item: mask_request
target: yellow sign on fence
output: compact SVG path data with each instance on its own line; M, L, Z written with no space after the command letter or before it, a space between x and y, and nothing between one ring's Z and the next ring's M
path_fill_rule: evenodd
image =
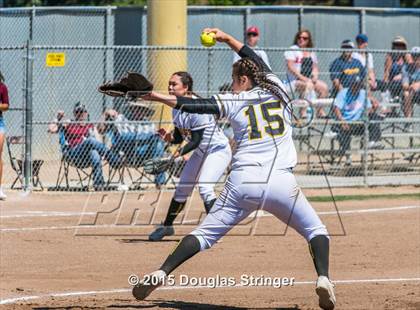
M61 67L65 66L66 59L65 54L66 53L47 53L46 58L46 66L49 67Z

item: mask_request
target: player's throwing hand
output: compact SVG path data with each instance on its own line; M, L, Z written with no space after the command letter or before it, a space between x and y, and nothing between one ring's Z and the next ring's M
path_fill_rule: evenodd
M219 42L226 42L228 41L230 36L219 29L217 28L206 28L202 30L204 31L202 32L210 33L210 32L215 34L214 38Z

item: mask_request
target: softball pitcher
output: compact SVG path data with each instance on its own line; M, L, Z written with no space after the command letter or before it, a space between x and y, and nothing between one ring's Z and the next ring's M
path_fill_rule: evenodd
M214 191L214 186L220 179L231 160L231 149L227 138L217 124L213 115L207 114L200 115L188 113L173 109L173 121L175 128L172 133L167 133L164 129L160 129L159 132L162 138L169 143L179 144L186 140L189 142L174 154L174 157L182 156L192 151L194 151L181 172L180 181L176 188L174 196L170 204L166 218L162 225L149 235L149 240L154 241L159 241L165 236L169 236L174 234L173 223L178 214L181 212L185 205L187 198L191 194L196 183L198 183L199 191L207 214L216 200L216 195ZM168 91L170 95L179 96L193 97L193 79L189 73L180 71L173 74L169 80Z
M205 32L213 32L217 41L226 43L242 57L234 64L232 74L234 94L218 94L209 99L196 99L164 95L153 92L143 98L162 102L175 109L191 113L210 113L229 120L234 131L237 148L233 158L232 169L224 189L211 211L199 226L183 239L158 270L148 275L158 282L147 282L142 281L133 288L133 295L140 300L145 298L164 281L165 277L180 265L200 251L210 248L233 227L247 217L255 210L266 210L293 228L307 240L318 277L316 284L316 292L319 297L319 304L322 309L334 309L335 305L334 287L329 278L329 238L326 228L297 185L292 169L296 165L297 157L292 138L291 116L287 110L287 103L282 84L280 80L251 49L218 29L204 29Z

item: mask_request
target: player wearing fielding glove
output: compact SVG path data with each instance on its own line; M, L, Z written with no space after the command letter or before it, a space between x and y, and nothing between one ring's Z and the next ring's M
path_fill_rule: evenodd
M223 133L212 114L202 115L189 113L178 110L173 110L173 121L176 129L171 133L162 128L158 132L162 139L169 143L180 144L185 140L189 141L170 158L150 159L143 164L144 171L151 174L160 174L169 168L175 159L188 153L194 151L181 173L180 180L171 203L165 220L149 237L149 241L157 241L174 234L173 223L175 219L184 207L187 199L191 194L196 183L198 183L199 191L204 203L207 214L216 200L216 195L214 191L214 186L220 179L231 160L232 155L228 139ZM115 82L107 82L99 86L98 91L109 96L130 98L131 99L141 97L151 93L154 85L149 81L142 74L128 71L125 75ZM168 91L171 96L183 96L193 99L193 79L189 73L181 71L173 73L168 84Z
M162 225L149 235L149 240L154 241L158 241L166 236L174 235L173 223L175 219L184 207L187 199L191 194L196 183L198 182L199 192L204 203L206 214L211 209L217 197L214 190L214 187L221 177L229 164L232 156L230 146L227 138L217 124L213 115L209 114L202 115L198 114L192 114L174 109L172 115L175 128L172 133L167 132L163 129L159 129L159 133L166 142L174 144L179 144L186 140L189 142L176 152L172 159L182 156L193 151L181 173L180 179L169 207L165 220ZM180 71L173 74L170 79L168 85L168 91L171 96L184 96L188 98L193 98L193 79L189 73Z
M319 297L319 304L322 309L334 309L335 305L334 287L329 278L329 238L326 228L297 185L292 169L296 165L297 157L293 142L290 115L281 82L255 53L254 51L229 35L217 29L204 29L204 32L213 32L217 41L226 43L242 57L234 64L232 74L234 94L220 94L208 99L182 97L164 95L154 92L144 95L144 99L162 102L175 109L190 113L214 114L221 118L228 118L234 131L234 137L238 146L233 158L232 169L224 189L210 212L199 226L181 240L178 246L167 258L161 267L150 275L155 280L150 283L141 282L133 287L133 295L138 299L144 299L163 282L164 278L184 262L199 252L209 248L213 245L232 228L256 210L266 210L294 229L308 241L317 274L316 292Z

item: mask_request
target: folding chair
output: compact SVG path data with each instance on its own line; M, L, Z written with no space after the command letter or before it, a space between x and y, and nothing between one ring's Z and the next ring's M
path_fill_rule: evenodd
M125 149L122 150L123 162L121 169L119 173L121 182L124 183L124 175L126 170L131 182L130 189L142 189L142 183L145 177L150 183L154 183L153 178L145 173L142 167L145 160L147 159L146 156L139 156L138 151L144 141L138 140L134 142L125 145ZM137 178L134 174L136 171L139 175Z
M64 134L63 130L59 130L59 141L61 153L60 166L55 187L54 190L60 190L63 188L61 186L64 180L65 182L64 190L71 190L70 183L70 178L69 176L71 168L74 168L76 172L78 177L77 182L80 186L79 191L85 191L89 189L90 182L92 178L92 171L87 171L88 168L90 168L90 164L87 162L83 164L77 164L69 159L66 154L69 147Z
M140 133L141 137L138 136L139 133L133 128L117 128L116 124L111 124L108 128L107 133L112 143L112 148L114 152L118 152L122 155L123 159L121 167L118 171L119 173L119 182L124 184L124 176L126 170L131 182L130 189L141 189L144 181L156 184L154 176L149 175L144 172L143 165L145 161L152 158L164 156L166 149L161 143L160 139L156 136L145 133L144 135ZM147 106L141 105L125 106L124 113L129 121L149 122L150 117L154 114L154 110ZM137 132L133 138L133 136L127 139L121 135L121 130L127 133L132 132ZM115 167L114 169L114 173L110 176L109 180L110 182L115 175ZM161 185L168 183L168 178L165 178L164 183ZM123 129L129 129L126 131Z
M111 176L110 174L109 183L115 175L115 171L119 171L119 182L124 184L124 176L126 171L131 182L130 189L141 189L144 182L156 184L154 177L144 172L143 165L146 160L156 157L162 157L164 154L164 150L160 144L158 146L159 140L154 137L129 141L126 143L122 142L122 148L117 141L116 134L111 131L109 133L115 152L119 152L122 156L122 163L120 168L113 168L114 172ZM165 185L167 182L166 177L165 179Z
M21 149L25 144L25 136L11 136L6 138L6 143L11 166L16 173L16 177L11 186L11 189L22 189L24 182L24 163L23 159L15 156L13 154L12 148L19 146ZM32 184L35 188L39 187L42 191L44 189L39 176L40 170L45 160L32 160ZM21 188L14 187L19 180ZM20 152L20 156L22 156L22 152Z

